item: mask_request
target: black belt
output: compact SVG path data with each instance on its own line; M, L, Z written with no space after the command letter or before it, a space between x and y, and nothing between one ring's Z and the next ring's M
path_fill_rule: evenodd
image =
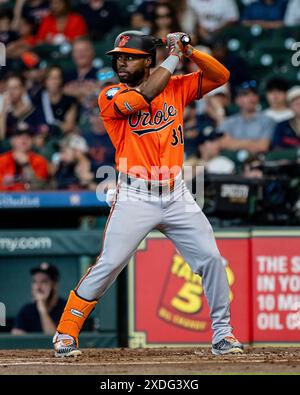
M137 179L145 183L145 185L149 193L151 191L153 187L158 188L158 194L161 196L165 187L170 186L170 191L171 193L174 189L175 183L174 179L168 181L170 181L169 185L165 183L164 184L160 183L159 182L158 186L155 185L150 181L145 180L141 178L135 178L123 173L121 175L121 181L122 181L126 182L129 186L135 183Z

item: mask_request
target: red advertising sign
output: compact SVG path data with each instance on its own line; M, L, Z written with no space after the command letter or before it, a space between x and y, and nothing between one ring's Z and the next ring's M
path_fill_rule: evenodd
M177 251L174 245L161 234L152 233L144 242L141 248L136 254L129 271L130 314L129 333L131 346L185 344L210 343L212 334L208 305L203 290L201 277L193 273L188 264ZM239 233L217 235L217 243L222 256L230 287L232 324L236 335L242 342L249 342L250 335L249 320L250 310L249 255L249 241L247 233Z
M254 232L254 236L252 240L252 253L253 261L252 265L253 275L253 338L254 342L283 342L287 343L291 342L300 341L300 242L299 235L288 236L289 232L279 232L266 233L260 232L260 237L258 237L258 232Z

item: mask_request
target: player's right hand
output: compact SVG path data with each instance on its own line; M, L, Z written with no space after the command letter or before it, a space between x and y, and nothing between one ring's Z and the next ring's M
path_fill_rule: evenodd
M176 33L171 33L167 35L167 45L169 49L169 54L171 55L175 55L179 57L181 59L184 53L184 48L181 38L186 35L186 33L180 32L174 32Z

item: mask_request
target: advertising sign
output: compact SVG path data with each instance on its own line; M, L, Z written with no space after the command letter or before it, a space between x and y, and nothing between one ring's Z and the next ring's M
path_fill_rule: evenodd
M129 326L129 342L132 347L167 345L187 345L203 343L210 343L212 335L208 304L203 289L202 279L199 275L192 272L188 264L176 249L174 245L160 233L152 233L143 242L129 266L129 309L130 313ZM230 288L230 294L232 323L237 337L244 342L249 342L250 330L248 317L250 313L249 252L249 242L248 233L240 231L236 233L217 233L217 242L222 258L222 262L225 268Z
M253 233L252 244L252 253L253 315L253 338L254 342L281 342L288 343L300 341L300 231L275 232L258 231Z

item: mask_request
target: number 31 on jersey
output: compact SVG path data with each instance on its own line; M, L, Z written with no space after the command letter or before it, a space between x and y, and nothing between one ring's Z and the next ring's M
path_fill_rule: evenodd
M184 143L183 129L181 125L181 123L176 130L174 127L172 135L172 140L171 145L174 147L178 145L179 144L183 145Z

